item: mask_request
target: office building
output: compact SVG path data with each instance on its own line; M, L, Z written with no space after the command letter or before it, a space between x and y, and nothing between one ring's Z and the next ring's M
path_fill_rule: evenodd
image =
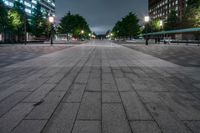
M25 11L29 17L30 15L31 17L32 12L33 14L33 9L34 9L37 3L39 3L42 7L42 9L41 10L45 17L46 17L51 14L51 15L55 15L55 0L3 0L5 4L8 8L12 8L14 6L14 2L17 1L19 1L21 3L25 6Z
M184 13L184 11L187 5L187 0L149 0L149 15L151 19L160 19L165 20L172 10L176 11L177 17L178 15L181 19Z

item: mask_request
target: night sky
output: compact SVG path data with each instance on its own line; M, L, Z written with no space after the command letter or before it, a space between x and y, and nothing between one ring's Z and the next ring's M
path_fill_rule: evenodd
M93 31L99 34L104 33L109 29L113 29L112 28L117 21L126 15L131 11L135 12L140 19L144 19L142 18L147 14L148 4L147 0L56 0L56 18L58 23L60 19L63 15L65 15L69 10L72 14L77 13L84 17L87 21L92 30Z

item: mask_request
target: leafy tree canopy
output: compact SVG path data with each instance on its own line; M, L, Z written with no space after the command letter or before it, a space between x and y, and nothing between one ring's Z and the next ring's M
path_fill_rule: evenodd
M116 37L131 37L139 35L140 33L139 19L137 17L134 13L130 12L128 15L123 18L122 19L122 20L117 22L112 30L112 31Z
M183 20L183 27L186 28L191 28L200 27L200 0L189 0L187 4L189 5L187 7L185 13L182 20Z
M180 22L179 18L176 14L176 11L172 10L170 14L168 16L166 22L164 26L165 30L174 30L178 28L179 28Z
M200 7L200 0L188 0L187 4L189 8L196 8Z
M71 34L75 37L78 37L83 36L87 37L90 32L91 34L91 31L88 24L85 19L81 16L77 14L71 14L69 11L61 20L59 25L58 28L58 33L65 34ZM84 31L84 33L81 33L81 31Z
M10 21L12 27L14 31L20 32L21 31L22 33L22 29L24 28L24 22L25 24L24 17L25 13L24 12L24 7L25 9L24 5L17 1L15 1L14 4L14 8L9 11L8 13L8 17Z

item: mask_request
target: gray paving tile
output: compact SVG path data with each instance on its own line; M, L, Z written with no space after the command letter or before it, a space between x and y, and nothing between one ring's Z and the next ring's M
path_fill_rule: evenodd
M78 115L78 119L81 120L100 120L101 118L101 93L99 92L85 92L83 98Z
M111 68L109 67L104 66L103 68L102 66L102 72L105 73L111 73Z
M54 91L65 91L69 90L70 87L73 81L67 78L65 78L55 87Z
M105 83L106 84L102 84L102 91L118 91L116 85L115 84Z
M79 73L78 77L76 78L75 83L79 83L86 84L88 80L89 74L90 73Z
M129 124L131 124L131 127L134 133L148 133L146 132L151 133L162 133L162 132L159 128L157 124L153 121L133 121Z
M161 95L159 95L160 97L167 106L169 107L176 113L180 120L200 120L200 108L199 110L200 105L199 100L195 98L191 95L187 93L158 93Z
M148 111L146 109L143 104L139 99L136 93L134 92L120 92L121 97L124 105L125 107L126 112L129 120L152 120L152 118Z
M187 126L191 129L193 133L199 133L200 129L200 121L187 121L185 122Z
M3 133L9 133L13 128L19 124L21 120L23 120L26 115L30 112L33 107L33 105L28 103L22 103L20 104L19 104L16 106L11 110L0 118L0 132Z
M118 92L103 92L102 95L102 102L105 103L121 103L121 100L119 96Z
M96 78L100 78L101 76L101 70L99 69L94 69L96 70L92 70L90 74L90 77L91 79Z
M114 84L115 83L113 78L112 73L102 73L102 83L105 84Z
M54 114L53 115L49 122L48 122L46 127L45 128L43 132L46 133L71 133L76 116L76 115L78 111L79 104L77 103L61 103Z
M6 89L2 91L1 90L0 97L0 101L1 101L10 95L22 89L24 86L23 84L19 84L15 85Z
M30 82L24 84L24 87L19 91L34 91L40 87L42 85L49 79L47 78L39 78L41 79L34 80Z
M83 94L84 91L86 86L85 84L74 84L72 87L72 89L70 93L70 94L65 96L62 102L81 102L81 101Z
M14 133L41 133L41 132L45 125L47 121L45 120L24 120L11 132Z
M102 107L102 132L105 133L130 133L132 132L127 120L126 117L125 113L121 104L103 104Z
M30 94L30 92L17 92L12 95L6 98L4 101L0 102L0 117L8 111L18 103L23 100L26 96Z
M58 83L64 78L65 74L66 73L62 74L59 73L55 75L48 80L47 83L53 83L51 84Z
M72 133L101 133L101 122L99 121L76 121L76 122L73 129Z
M123 78L124 76L123 72L120 70L113 70L114 77L117 78Z
M101 91L101 83L100 78L96 78L92 79L89 79L88 82L86 89L86 91Z
M59 103L63 97L65 93L66 92L51 92L51 94L50 92L44 100L44 102L34 108L26 118L27 119L39 119L37 120L45 119L49 119L52 114L55 110Z
M123 78L116 78L116 80L117 86L119 91L132 91L133 90L131 85L129 81L127 80L129 79Z
M156 121L161 129L164 133L169 133L173 132L180 133L190 133L190 131L184 124L170 108L164 104L158 96L154 93L140 93L140 94L143 98L146 105L153 116L153 117Z
M25 99L24 98L23 102L36 102L36 103L40 101L56 86L56 84L45 84L43 85L38 89L35 91L29 96Z

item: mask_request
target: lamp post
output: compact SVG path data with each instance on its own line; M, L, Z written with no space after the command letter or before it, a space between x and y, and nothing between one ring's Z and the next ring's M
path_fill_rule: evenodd
M150 17L149 16L145 16L144 18L145 26L145 34L148 34L147 33L147 24L149 23L150 19ZM148 37L149 36L145 35L148 36L144 38L146 38L146 45L148 45Z
M53 16L49 16L49 20L48 18L50 24L51 24L50 37L50 41L52 47L53 44L53 31L54 17Z
M83 40L83 36L85 32L84 30L81 30L81 42Z
M160 26L162 30L163 28L163 20L160 20Z

